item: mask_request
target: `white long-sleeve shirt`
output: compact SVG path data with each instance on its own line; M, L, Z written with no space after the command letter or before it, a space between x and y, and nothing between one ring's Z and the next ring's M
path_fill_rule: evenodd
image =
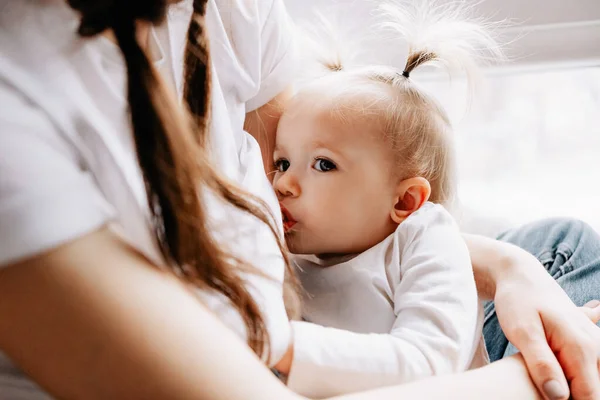
M488 360L482 336L482 310L479 303L468 250L453 219L442 206L427 203L397 228L395 232L373 248L346 260L321 260L315 257L302 257L297 259L299 275L305 292L305 318L314 323L294 322L295 347L293 363L288 383L293 389L307 396L317 398L382 386L404 383L425 377L455 372L485 364Z

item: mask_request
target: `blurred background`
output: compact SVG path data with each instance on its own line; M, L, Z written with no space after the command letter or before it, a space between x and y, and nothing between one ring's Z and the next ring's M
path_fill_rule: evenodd
M465 230L493 235L509 227L544 217L567 216L581 218L600 231L600 0L473 0L473 13L495 21L505 21L499 33L510 62L487 68L484 89L470 97L464 81L426 72L412 78L442 103L448 112L455 126L459 169L459 199L462 204L460 218ZM406 60L407 50L365 30L377 2L368 0L285 0L293 20L300 26L315 19L315 12L319 12L335 22L348 40L359 40L364 52L362 63L387 64L402 68Z

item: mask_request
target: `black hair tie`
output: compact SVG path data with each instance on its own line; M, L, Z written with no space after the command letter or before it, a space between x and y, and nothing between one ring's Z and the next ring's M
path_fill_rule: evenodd
M402 72L402 76L403 76L408 79L409 77L409 72L405 70Z

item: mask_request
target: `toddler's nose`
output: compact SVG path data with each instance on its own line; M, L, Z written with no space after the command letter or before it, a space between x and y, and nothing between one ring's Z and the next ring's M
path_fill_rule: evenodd
M292 197L298 197L301 192L300 186L297 180L293 175L288 172L284 174L275 181L274 187L276 191L279 198Z

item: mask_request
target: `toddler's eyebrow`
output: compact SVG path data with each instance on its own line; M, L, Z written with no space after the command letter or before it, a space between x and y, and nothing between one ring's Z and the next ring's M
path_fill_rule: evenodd
M336 146L334 142L328 141L315 140L310 144L316 149L323 149L333 153L338 157L342 158L342 159L346 160L348 159L346 155L341 151L337 149L340 146Z

